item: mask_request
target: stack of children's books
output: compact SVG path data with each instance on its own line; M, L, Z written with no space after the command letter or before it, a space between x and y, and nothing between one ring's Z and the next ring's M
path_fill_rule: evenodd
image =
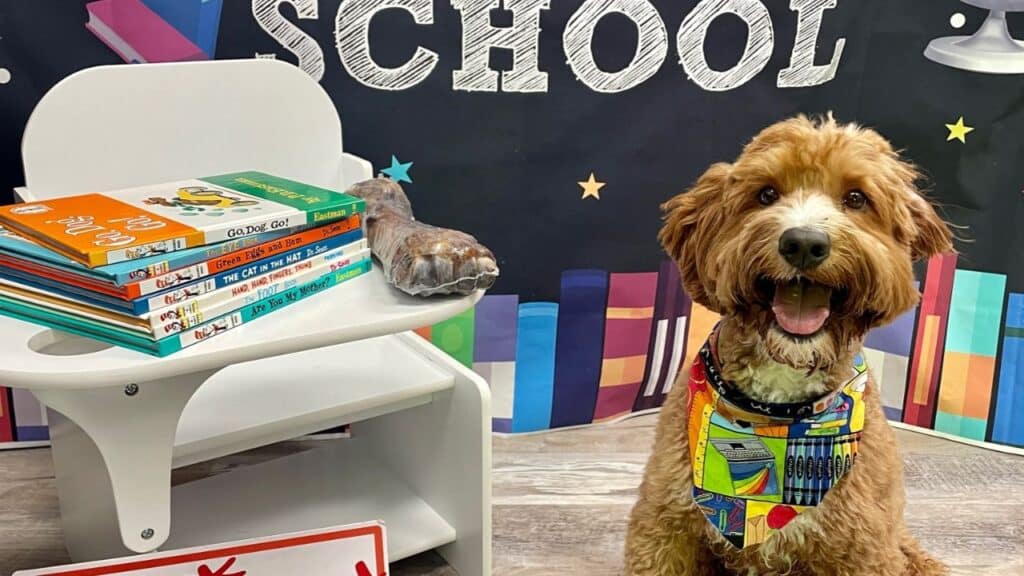
M361 223L366 202L356 197L258 172L242 172L168 183L59 198L0 207L0 314L44 325L163 357L225 332L370 271L371 259Z

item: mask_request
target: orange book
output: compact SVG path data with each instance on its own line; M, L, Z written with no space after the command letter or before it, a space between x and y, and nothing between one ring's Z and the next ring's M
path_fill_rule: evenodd
M278 230L329 223L363 211L365 207L363 200L340 193L256 172L243 172L105 192L100 192L0 207L0 224L89 267L97 267Z

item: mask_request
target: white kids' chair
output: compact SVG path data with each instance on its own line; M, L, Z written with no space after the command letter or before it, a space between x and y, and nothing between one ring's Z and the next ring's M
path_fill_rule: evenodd
M408 330L438 322L470 308L482 295L427 300L408 297L387 286L379 270L169 357L156 358L0 316L0 384L31 389L49 409L54 460L66 541L73 560L83 561L380 519L386 522L389 557L394 561L435 547L463 576L490 575L491 555L489 391L483 379ZM338 190L372 176L370 163L343 151L340 118L330 98L315 81L293 65L273 60L250 60L104 66L86 69L61 81L39 102L24 131L23 152L26 186L16 191L24 201L243 170L259 170ZM353 438L327 442L315 449L170 488L170 470L347 423L353 423Z

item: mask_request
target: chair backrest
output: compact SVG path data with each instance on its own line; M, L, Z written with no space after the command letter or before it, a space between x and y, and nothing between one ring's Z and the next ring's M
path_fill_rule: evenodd
M98 66L80 71L59 82L41 99L26 125L22 145L26 185L37 199L243 170L260 170L322 186L333 186L341 182L342 146L340 118L331 100L317 82L292 64L268 59L251 59L200 62Z

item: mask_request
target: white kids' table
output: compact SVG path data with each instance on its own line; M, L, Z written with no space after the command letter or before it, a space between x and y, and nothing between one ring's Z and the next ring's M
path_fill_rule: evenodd
M482 295L419 300L389 288L378 270L171 356L160 359L0 316L0 384L30 389L50 410L50 428L65 540L74 561L85 561L377 519L386 521L389 558L394 561L435 547L463 576L490 575L490 402L487 382L408 330L445 320L471 307ZM77 72L54 87L39 103L26 128L22 149L27 183L17 194L27 200L247 169L261 170L329 187L344 187L371 176L369 162L342 152L341 124L333 103L314 80L289 63L255 60L104 66ZM172 488L170 470L348 423L353 423L353 438L326 442L321 447Z

